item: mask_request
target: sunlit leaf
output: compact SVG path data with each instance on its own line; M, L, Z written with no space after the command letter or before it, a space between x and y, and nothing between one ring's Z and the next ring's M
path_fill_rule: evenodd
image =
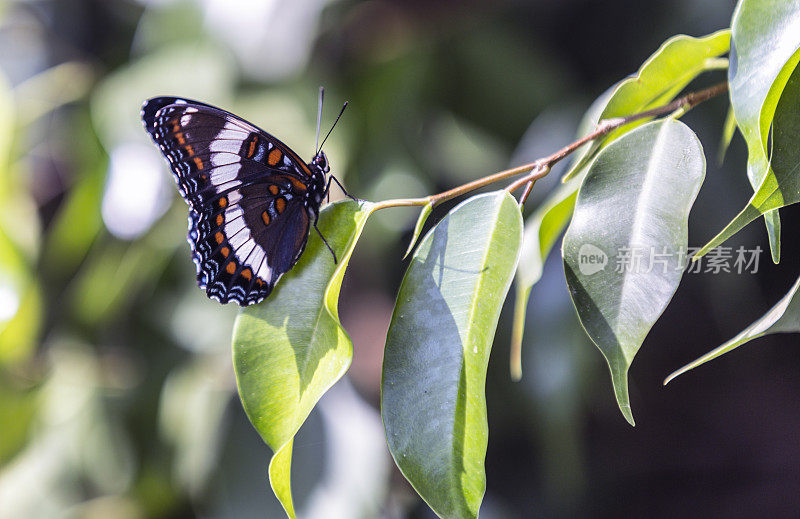
M403 257L404 260L412 251L421 233L425 223L433 208L433 204L428 202L421 210L417 220L407 249Z
M698 257L724 241L760 215L765 214L773 260L776 264L780 257L780 221L776 209L800 200L800 191L796 176L778 169L777 162L797 164L798 149L796 145L783 149L774 143L770 165L769 134L771 125L778 131L779 117L787 119L800 117L795 111L799 93L797 85L789 85L800 56L800 3L780 0L743 0L738 5L732 21L732 50L729 71L730 98L738 126L748 146L747 176L755 192L749 203L723 230L698 252Z
M737 127L734 113L732 107L729 107L723 126L718 153L718 163L722 164L725 156L735 133Z
M687 223L689 212L704 178L705 162L702 148L695 134L684 124L669 118L647 124L625 135L605 148L593 162L579 191L573 218L564 238L562 251L566 278L581 324L608 361L618 406L629 423L634 424L628 393L627 372L644 339L671 299L681 279L687 246Z
M788 293L771 309L763 316L751 324L736 336L717 348L670 374L664 381L665 385L678 376L730 351L752 340L769 334L780 333L800 332L800 297L798 293L800 286L800 279L799 277Z
M515 279L515 303L512 334L510 368L513 380L518 380L522 377L521 364L521 351L527 305L532 287L541 277L545 261L550 253L557 240L568 224L572 214L582 177L577 177L557 187L537 210L526 220L520 260Z
M426 234L412 258L400 288L388 335L384 357L382 387L382 414L390 451L403 474L435 512L442 517L476 517L485 491L484 461L488 434L485 395L485 383L488 360L500 311L516 267L522 239L522 219L517 201L504 190L470 198L456 207Z
M729 51L730 31L726 29L701 38L695 38L684 35L675 36L666 41L642 66L636 74L620 82L609 96L605 106L590 126L586 130L586 134L601 120L631 115L669 102L694 79L703 72L716 66L713 59ZM624 126L587 146L564 178L570 179L586 166L591 159L601 148L627 132L645 123L648 119L643 119Z
M354 247L375 205L367 202L357 203L348 200L329 205L320 214L319 229L337 254L340 263L335 264L331 255L321 240L312 232L306 250L297 265L281 279L274 291L263 303L244 308L237 319L233 334L233 356L239 394L248 417L274 454L269 466L270 485L290 517L296 517L291 492L290 475L293 438L318 400L346 372L352 357L352 343L339 321L337 306L342 279Z

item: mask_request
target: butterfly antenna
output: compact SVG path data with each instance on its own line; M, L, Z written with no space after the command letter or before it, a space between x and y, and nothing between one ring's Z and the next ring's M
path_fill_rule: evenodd
M345 101L341 110L335 121L328 132L320 145L318 149L318 153L320 151L323 146L325 142L338 122L346 108L349 102Z
M316 131L315 156L319 150L319 140L321 121L322 112L324 95L324 87L320 86L319 92L318 109L317 120Z

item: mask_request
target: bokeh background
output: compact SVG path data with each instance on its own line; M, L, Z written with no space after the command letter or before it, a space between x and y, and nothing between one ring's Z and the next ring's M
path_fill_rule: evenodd
M230 357L230 332L237 308L211 302L197 287L185 237L186 213L164 162L141 128L138 112L143 99L163 93L198 98L229 109L269 130L309 159L313 149L318 86L327 87L326 125L346 98L351 104L326 146L335 174L356 196L373 200L429 194L549 153L572 139L581 114L598 94L634 70L667 38L679 32L699 36L728 26L734 1L544 0L537 1L135 0L0 1L0 518L278 518L283 514L266 481L269 452L246 419L235 392ZM669 309L653 329L631 369L631 391L637 428L629 427L616 408L605 362L581 331L568 298L558 253L548 262L543 280L533 290L525 339L523 380L514 384L508 375L509 304L500 322L487 381L490 434L486 464L488 486L481 517L793 517L800 508L800 367L796 335L763 338L661 388L666 374L727 339L761 315L788 290L799 271L798 208L784 208L784 260L776 266L763 254L758 274L687 274ZM293 471L295 497L304 518L429 518L432 514L398 473L387 451L377 407L382 348L415 212L396 208L370 221L352 260L340 303L341 318L355 343L355 357L349 373L320 403L295 441ZM707 179L691 216L690 245L701 245L737 213L751 194L744 172L746 150L738 135L721 167L715 159L727 102L715 98L683 118L700 135L708 160ZM756 222L725 245L767 248L763 225ZM526 210L532 210L558 178L558 171L537 186ZM721 80L720 72L694 86Z

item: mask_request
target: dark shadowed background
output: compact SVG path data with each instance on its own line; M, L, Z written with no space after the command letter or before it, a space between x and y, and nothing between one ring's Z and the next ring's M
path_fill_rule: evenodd
M729 25L734 1L559 0L472 2L451 1L207 0L0 1L0 447L0 518L231 518L282 517L265 477L270 453L247 421L236 395L230 357L230 332L237 308L211 302L197 286L185 236L186 211L162 158L141 127L137 114L142 100L162 93L197 98L234 111L282 139L309 160L313 150L318 86L326 86L325 130L345 99L351 105L325 147L334 173L354 195L372 200L429 194L550 153L573 139L580 116L596 96L637 68L664 40L677 33L702 36ZM783 263L774 266L764 251L757 274L687 274L672 303L646 340L631 369L631 395L637 426L632 429L617 410L603 357L582 333L567 294L559 254L553 255L532 295L525 338L523 381L512 383L508 373L510 303L502 315L486 382L490 432L486 464L488 484L481 517L795 517L800 507L800 365L795 334L760 339L662 387L665 375L733 336L777 302L800 272L800 210L784 208ZM386 448L378 408L382 347L416 212L395 208L369 222L345 277L340 313L356 347L350 374L323 398L296 440L292 479L302 517L433 517L395 468ZM715 98L683 118L700 135L708 162L707 178L690 218L690 246L701 246L736 214L752 193L745 176L746 147L737 135L722 167L716 159L727 102ZM768 248L763 224L756 221L725 245ZM557 179L559 170L538 184L526 210L531 211ZM723 79L715 72L689 89Z

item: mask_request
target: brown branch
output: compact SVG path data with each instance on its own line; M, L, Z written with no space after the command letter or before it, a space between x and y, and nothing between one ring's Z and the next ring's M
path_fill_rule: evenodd
M506 188L510 193L526 184L526 188L519 202L523 205L536 180L548 174L552 166L571 154L586 143L590 142L634 121L682 110L686 111L703 102L726 92L729 86L726 81L705 89L685 95L667 104L628 116L605 119L599 122L593 131L550 155L534 162L499 172L476 180L447 191L421 198L388 200L377 203L375 210L389 207L406 206L436 205L474 190L524 173L529 173L515 181Z

